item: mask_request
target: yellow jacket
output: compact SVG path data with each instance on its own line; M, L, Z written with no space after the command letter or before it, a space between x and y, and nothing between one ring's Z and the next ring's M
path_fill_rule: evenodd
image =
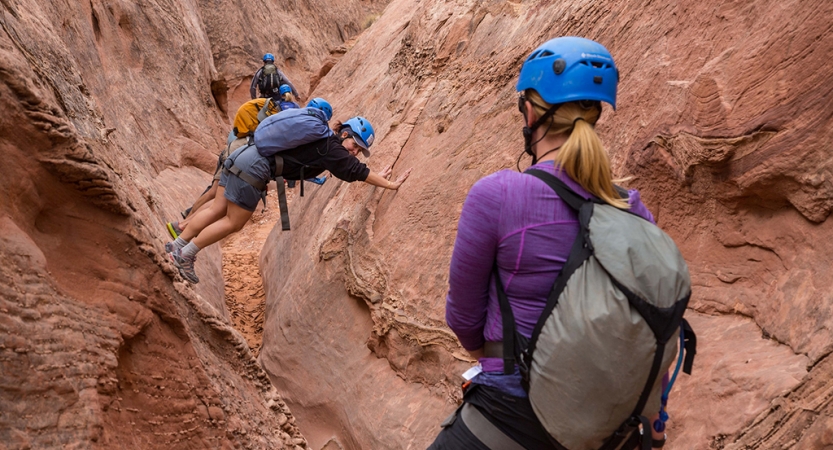
M240 106L236 114L233 125L236 130L236 137L241 138L253 133L259 123L258 114L268 99L266 98L258 98L247 102ZM275 105L274 102L270 102L269 108L266 112L267 117L280 111Z

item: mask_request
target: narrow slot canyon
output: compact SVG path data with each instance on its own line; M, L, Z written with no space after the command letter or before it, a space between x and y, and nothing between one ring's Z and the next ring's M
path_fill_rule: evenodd
M277 200L273 193L266 198L272 207L265 210L259 208L242 231L231 236L222 242L223 261L224 299L229 312L231 323L244 337L254 357L259 355L262 343L266 300L259 263L260 250L264 243L266 235L270 232L278 219L276 210ZM287 200L292 201L292 193Z
M693 375L679 377L669 398L668 450L833 449L833 281L825 269L833 263L833 113L827 112L833 89L828 63L833 56L833 1L651 2L360 0L257 2L250 0L92 0L84 2L0 1L0 148L5 170L0 179L0 448L329 450L424 449L435 439L441 421L461 403L461 374L475 364L445 321L451 255L464 202L474 183L493 173L527 166L515 86L525 57L547 38L580 35L602 42L613 54L619 73L616 111L606 106L595 128L610 155L614 174L625 178L684 255L694 287L686 316L699 336ZM241 231L199 252L196 285L184 280L165 253L166 227L206 187L239 107L250 99L249 84L267 52L299 91L298 103L324 97L335 110L330 125L358 115L368 118L376 132L371 156L360 158L375 173L392 166L392 180L411 169L409 180L397 191L336 179L287 190L292 231L281 231L275 184Z

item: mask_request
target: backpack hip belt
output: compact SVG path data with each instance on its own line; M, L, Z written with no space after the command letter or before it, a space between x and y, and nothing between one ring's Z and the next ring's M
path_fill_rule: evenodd
M469 403L464 403L459 411L460 418L473 435L491 450L524 450L523 446L508 436L491 422L474 406Z

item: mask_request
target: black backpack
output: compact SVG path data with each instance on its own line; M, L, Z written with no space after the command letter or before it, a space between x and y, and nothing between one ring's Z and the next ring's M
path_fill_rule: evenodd
M276 96L279 92L280 85L283 83L277 67L273 63L268 63L263 66L261 70L261 74L258 86L261 96L262 97L271 97Z

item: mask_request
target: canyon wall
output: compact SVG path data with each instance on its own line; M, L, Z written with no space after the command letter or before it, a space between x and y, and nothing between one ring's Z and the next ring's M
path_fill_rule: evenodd
M359 31L364 21L382 8L385 2L341 1L346 11L336 11L323 1L291 2L287 5L225 0L65 1L11 0L0 2L0 147L4 162L0 188L0 448L306 448L293 417L253 357L241 335L229 325L218 247L202 251L197 271L203 281L193 289L182 282L163 252L164 224L192 202L210 180L221 144L230 128L227 114L246 98L229 99L229 87L247 83L265 51L273 52L305 93L309 67L317 71L330 52Z
M514 87L522 60L538 45L556 35L579 35L599 40L612 51L621 73L617 111L606 110L597 128L612 155L617 176L628 176L660 223L677 241L690 265L695 288L688 317L699 333L700 347L693 376L679 378L670 401L670 448L822 448L831 444L833 407L830 402L831 301L830 255L831 161L832 114L828 108L833 80L826 67L833 53L833 5L825 1L679 2L559 2L395 0L321 80L313 94L332 100L337 120L361 114L369 118L378 134L368 165L375 171L393 163L395 176L412 167L413 174L398 192L332 180L292 204L292 232L272 231L261 256L267 303L261 363L287 399L313 448L424 448L439 431L438 424L459 401L460 373L472 364L443 322L447 272L461 206L472 183L492 172L513 167L523 148Z

